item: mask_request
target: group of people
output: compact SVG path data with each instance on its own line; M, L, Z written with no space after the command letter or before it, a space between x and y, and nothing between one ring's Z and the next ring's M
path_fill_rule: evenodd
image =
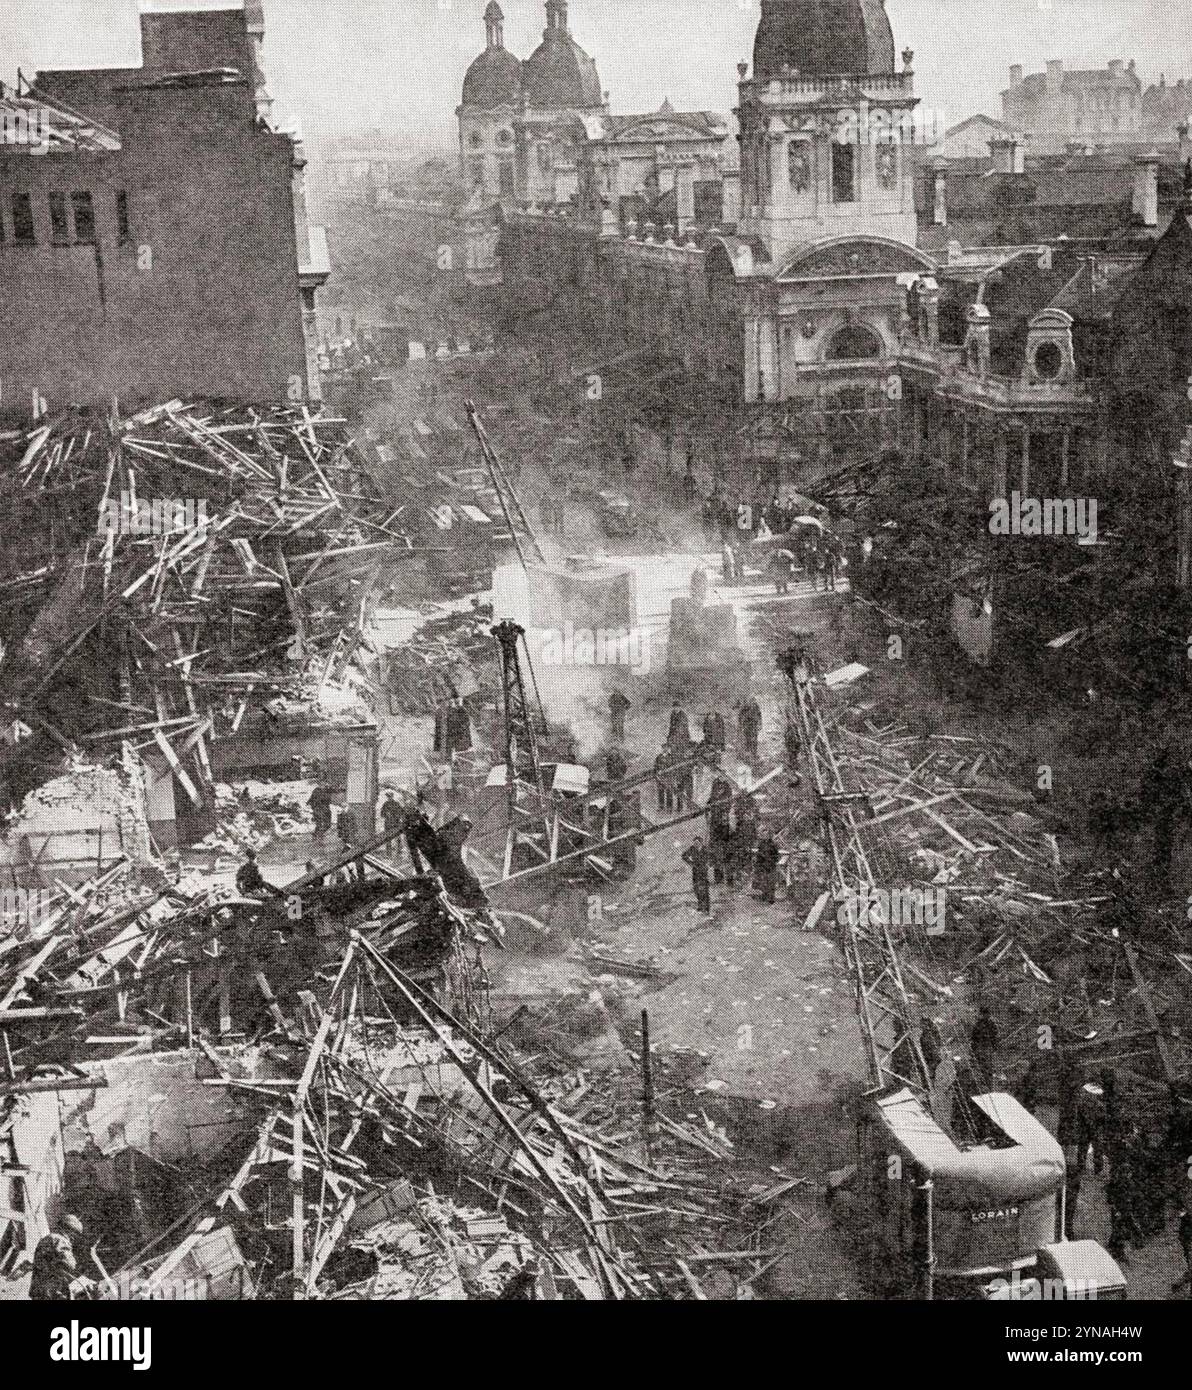
M775 903L781 852L769 828L759 832L757 809L752 797L744 793L735 793L727 779L720 778L714 783L707 807L709 830L707 842L698 835L681 857L691 870L693 891L698 911L711 915L711 889L713 882L731 890L748 881L756 895L765 903Z

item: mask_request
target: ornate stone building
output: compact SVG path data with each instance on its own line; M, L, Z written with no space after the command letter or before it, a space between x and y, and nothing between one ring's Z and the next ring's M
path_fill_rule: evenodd
M628 216L616 199L616 154L602 127L577 132L577 195L567 205L506 207L499 251L510 307L549 306L580 355L621 360L627 347L643 380L666 380L665 403L653 406L656 428L699 466L703 482L747 490L789 481L807 487L836 467L876 460L886 448L943 463L957 483L987 500L1014 489L1051 495L1104 482L1112 450L1109 344L1130 282L1184 198L1149 148L1113 166L1026 168L1015 135L997 144L990 167L969 171L914 159L914 54L898 54L882 0L763 0L752 65L739 67L740 207L724 179L718 207L689 222L674 199L656 215Z

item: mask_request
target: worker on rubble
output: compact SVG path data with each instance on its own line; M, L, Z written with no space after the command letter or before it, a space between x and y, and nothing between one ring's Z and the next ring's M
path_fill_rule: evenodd
M711 914L709 877L710 855L701 837L696 837L691 845L682 856L683 862L691 867L693 888L698 910L707 915Z
M346 806L340 813L336 823L337 832L345 850L355 847L360 835L360 826L356 813ZM355 877L362 882L366 876L364 857L361 853L354 861ZM344 872L350 877L350 869Z
M270 884L264 879L258 866L255 850L249 849L246 853L245 861L237 871L235 882L237 891L242 897L259 896L279 896L281 890Z
M760 705L753 695L741 706L738 718L738 738L741 750L744 756L751 759L756 759L758 755L758 744L762 723L762 714Z
M84 1234L83 1224L77 1216L69 1214L63 1216L56 1228L41 1239L35 1248L32 1260L32 1276L28 1295L30 1301L66 1301L85 1291L92 1281L79 1275L75 1244Z
M623 742L626 736L625 731L625 720L627 712L632 706L632 702L625 696L623 692L618 689L612 692L608 699L612 737L616 742Z
M692 741L687 715L677 700L673 703L670 715L667 739L668 744L674 746L690 745Z
M407 809L405 824L405 840L416 875L422 875L427 872L427 867L435 867L439 856L439 845L437 833L424 812L421 793L415 805Z
M384 830L387 835L394 836L405 827L406 819L406 809L397 799L394 792L391 790L386 792L385 798L380 808L380 816Z
M332 799L329 789L320 780L316 785L308 802L314 821L314 832L316 837L321 838L332 828Z

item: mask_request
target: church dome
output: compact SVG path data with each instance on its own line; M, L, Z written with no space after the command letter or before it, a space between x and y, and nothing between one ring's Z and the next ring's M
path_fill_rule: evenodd
M893 33L883 0L762 0L762 14L754 45L753 76L760 81L782 76L784 67L807 77L893 73L895 69L895 49Z
M504 15L496 0L491 0L484 14L486 33L486 48L471 65L464 79L462 100L465 107L488 109L514 104L518 101L521 83L522 63L504 47L503 29Z
M543 109L602 107L603 91L595 63L574 40L568 31L566 0L547 0L548 25L541 45L523 65L522 84L532 108Z
M520 88L522 63L503 47L491 47L481 53L469 68L464 80L462 101L465 106L488 109L506 105L516 104Z

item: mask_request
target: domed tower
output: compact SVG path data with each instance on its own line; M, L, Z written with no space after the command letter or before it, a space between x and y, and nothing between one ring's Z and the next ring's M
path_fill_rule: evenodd
M546 0L547 27L541 44L524 64L523 85L530 107L539 110L600 110L603 106L603 94L596 64L571 36L568 26L568 0Z
M586 141L585 128L608 113L596 64L568 31L568 0L545 0L547 26L540 45L522 66L522 111L518 127L519 186L532 203L565 203L578 191L577 142Z
M486 47L469 68L464 80L461 106L457 109L460 131L461 166L471 191L496 199L515 197L515 152L514 119L519 109L523 64L504 47L504 15L498 0L491 0L484 13Z
M895 70L895 48L892 28L882 0L762 0L762 13L754 45L753 64L755 78L781 77L785 68L806 75L892 74Z
M916 236L911 145L915 136L912 52L903 51L901 68L897 68L894 38L883 0L763 0L750 75L743 66L739 107L742 175L742 231L762 238L776 262L797 246L834 237L878 236L914 245Z

